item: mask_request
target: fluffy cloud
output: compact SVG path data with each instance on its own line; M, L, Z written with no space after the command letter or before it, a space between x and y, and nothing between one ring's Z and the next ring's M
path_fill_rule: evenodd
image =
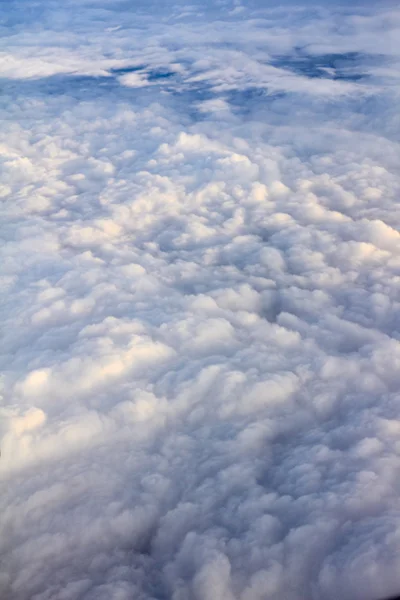
M399 497L400 279L398 100L400 12L389 5L351 10L338 4L276 8L252 1L163 5L135 2L135 7L102 0L33 3L24 0L24 10L8 9L3 25L4 51L0 60L2 137L0 148L2 237L0 264L2 337L1 348L1 481L0 596L17 600L162 600L327 600L375 600L399 593Z

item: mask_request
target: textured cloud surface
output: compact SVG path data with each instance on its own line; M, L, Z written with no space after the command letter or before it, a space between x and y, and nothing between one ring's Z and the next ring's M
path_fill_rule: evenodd
M0 598L6 600L373 600L400 593L400 120L400 11L392 5L366 3L357 9L335 4L244 2L159 3L109 0L9 0L1 17L0 272L1 368L0 473Z

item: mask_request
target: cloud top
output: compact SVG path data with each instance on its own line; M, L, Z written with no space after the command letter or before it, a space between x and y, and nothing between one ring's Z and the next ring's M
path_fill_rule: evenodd
M400 358L399 284L400 228L397 200L400 191L398 97L400 12L390 5L354 7L299 4L288 10L255 2L163 3L157 15L152 4L93 0L59 3L22 1L24 11L10 3L2 24L4 35L0 61L2 136L0 147L2 243L0 248L1 318L0 597L16 600L331 600L376 600L400 593L398 482Z

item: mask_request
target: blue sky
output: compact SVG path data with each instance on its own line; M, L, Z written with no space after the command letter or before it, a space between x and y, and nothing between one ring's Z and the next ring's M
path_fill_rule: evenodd
M375 600L399 593L399 444L400 284L399 149L400 12L393 3L266 3L245 1L144 3L109 0L67 0L63 2L7 2L0 21L0 171L1 253L0 436L1 459L0 596L17 600Z

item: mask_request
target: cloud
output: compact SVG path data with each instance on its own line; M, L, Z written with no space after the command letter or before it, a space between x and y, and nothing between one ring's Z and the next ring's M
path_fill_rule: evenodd
M399 448L398 397L400 383L399 256L398 34L400 19L397 7L298 3L289 10L255 2L171 3L129 5L99 0L43 2L8 8L3 25L1 179L1 378L0 471L1 483L0 596L16 600L147 599L198 600L319 600L333 598L375 600L399 593L398 452Z

